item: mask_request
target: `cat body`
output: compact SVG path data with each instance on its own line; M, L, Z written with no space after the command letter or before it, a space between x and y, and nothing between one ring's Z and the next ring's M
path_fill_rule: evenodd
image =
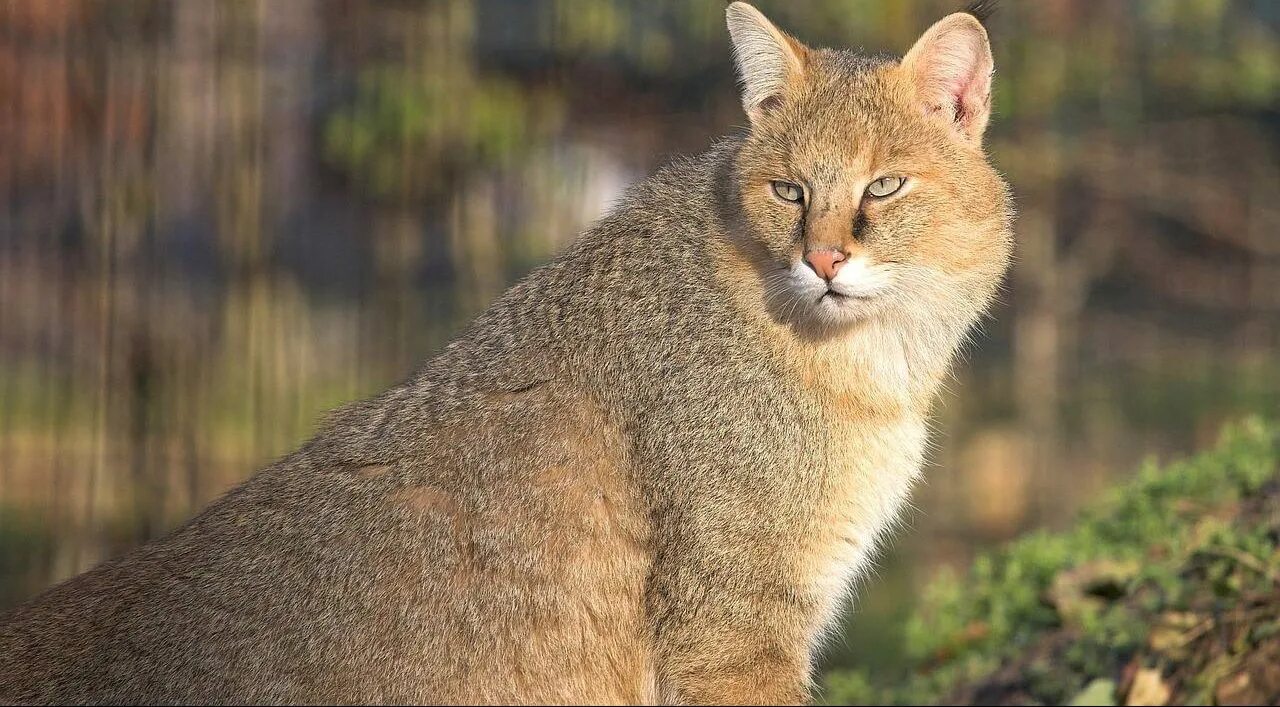
M815 652L848 590L897 516L924 461L930 407L956 351L1000 284L1011 251L1007 190L980 150L991 65L984 31L970 15L953 15L936 24L901 62L805 48L748 6L735 2L728 14L752 128L695 158L678 160L639 185L562 255L519 282L410 379L373 399L337 410L308 444L260 472L171 535L66 582L0 619L0 701L44 703L126 702L377 703L793 703L808 700ZM960 79L929 83L951 69Z

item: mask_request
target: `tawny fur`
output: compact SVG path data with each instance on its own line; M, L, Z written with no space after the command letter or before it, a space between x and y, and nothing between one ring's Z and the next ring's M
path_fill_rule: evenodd
M895 60L806 48L770 26L744 36L785 41L768 51L788 62L785 82L751 86L750 46L738 46L752 128L647 179L561 256L518 283L405 384L334 413L314 440L256 475L173 534L58 586L5 616L0 625L0 702L478 703L793 703L807 700L816 645L921 471L930 405L967 331L988 305L1006 269L1011 245L1007 189L980 149L988 96L966 83L954 110L937 110L936 89ZM836 310L804 297L790 284L805 250L830 246L883 270L888 294ZM863 197L866 184L888 172L910 176L910 193L881 201ZM803 209L770 193L776 178L805 183L811 200ZM968 16L951 17L970 47L981 28ZM730 22L768 22L735 3ZM948 71L957 72L956 47L941 47Z

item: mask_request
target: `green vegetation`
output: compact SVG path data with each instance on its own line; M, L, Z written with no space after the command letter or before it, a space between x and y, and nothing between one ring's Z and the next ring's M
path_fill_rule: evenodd
M324 152L333 166L350 175L375 197L386 198L397 195L428 196L457 185L450 183L457 172L495 166L526 150L533 141L543 140L559 121L559 103L549 93L525 91L517 83L497 77L478 78L446 73L423 74L393 67L366 70L358 80L353 103L330 116L324 127Z
M27 598L42 589L32 568L46 563L53 550L53 540L47 523L22 510L0 505L0 610Z
M977 560L966 577L944 576L930 586L904 631L909 664L901 675L838 670L827 677L825 700L830 703L917 704L935 702L1079 704L1121 704L1124 697L1156 699L1145 703L1255 703L1280 696L1280 479L1277 473L1280 443L1276 428L1254 419L1228 429L1215 449L1163 469L1149 463L1134 482L1117 490L1087 511L1071 530L1055 534L1038 532Z

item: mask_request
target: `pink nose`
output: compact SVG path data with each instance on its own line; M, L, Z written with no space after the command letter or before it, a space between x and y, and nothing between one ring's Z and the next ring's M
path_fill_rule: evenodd
M834 279L842 264L846 259L845 253L832 249L813 250L805 254L805 259L819 276L828 281Z

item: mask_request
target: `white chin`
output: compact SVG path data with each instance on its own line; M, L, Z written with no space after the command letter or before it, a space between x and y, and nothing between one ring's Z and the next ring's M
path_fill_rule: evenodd
M774 314L782 321L805 328L827 329L843 327L877 314L886 306L888 289L881 274L869 272L864 259L858 259L844 267L832 283L828 283L817 276L812 269L799 263L794 264L788 273L787 294L773 298Z
M814 311L820 318L825 319L833 323L840 323L852 321L870 315L877 309L878 298L872 295L858 296L845 295L831 291L820 296L814 307Z

